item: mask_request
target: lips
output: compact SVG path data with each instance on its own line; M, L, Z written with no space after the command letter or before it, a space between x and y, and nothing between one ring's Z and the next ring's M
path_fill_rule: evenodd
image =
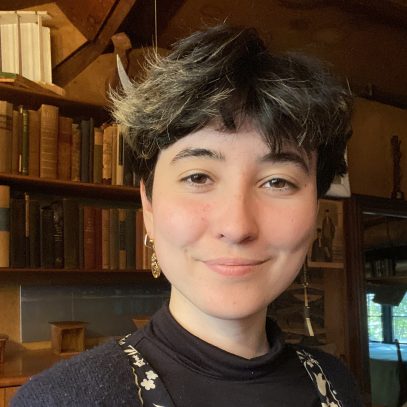
M266 260L256 260L240 258L217 258L215 259L207 260L203 262L208 268L217 273L222 275L229 276L242 276L248 274L257 270L259 266L263 264Z

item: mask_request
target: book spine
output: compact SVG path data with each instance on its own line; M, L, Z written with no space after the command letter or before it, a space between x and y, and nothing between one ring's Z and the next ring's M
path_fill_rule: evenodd
M21 123L20 122L20 116L18 111L14 109L13 114L12 139L11 156L12 154L12 173L14 174L18 174L19 170L19 153L20 155L18 143Z
M59 119L58 147L57 171L58 179L65 180L71 180L71 149L72 127L73 122L72 118L60 116Z
M112 184L112 157L113 127L110 125L106 126L103 131L102 167L102 184Z
M63 206L61 201L57 201L50 204L53 212L53 238L54 254L54 258L53 262L55 268L64 268L64 243L63 239L64 233Z
M89 148L88 169L88 182L93 182L93 171L94 163L93 165L94 159L94 146L95 140L94 125L94 121L93 117L89 117Z
M119 216L117 208L110 208L110 244L109 248L110 252L110 270L114 270L118 269L119 261Z
M94 131L94 143L93 166L93 183L102 183L102 171L103 149L103 132L101 128L95 126Z
M10 267L10 187L5 185L0 185L0 267Z
M84 268L84 207L80 205L79 210L79 237L78 241L79 253L79 268L82 269Z
M55 106L43 104L40 108L40 177L49 178L57 178L57 148L58 126L58 117L59 109Z
M103 254L102 231L102 208L94 208L94 221L95 225L94 229L95 251L94 249L95 255L95 267L98 271L102 269L103 258Z
M81 134L80 129L78 123L72 123L72 129L71 162L71 181L79 182L80 180L81 153Z
M119 210L118 208L119 218L119 262L118 267L121 271L122 270L126 269L126 209L120 208Z
M124 171L124 143L123 134L121 130L121 126L117 125L117 146L116 155L117 153L116 162L116 185L123 185Z
M13 106L12 104L6 101L0 101L0 172L11 173L11 161L12 135Z
M67 269L74 269L79 267L79 225L78 221L79 215L78 203L74 200L65 198L62 201L63 209L64 231L63 229L64 237L63 239L64 243L64 267Z
M90 136L89 132L90 128L90 121L84 119L80 121L81 143L81 169L80 176L81 182L86 182L86 183L90 181L89 176L89 150Z
M135 268L135 209L126 209L125 233L125 237L126 257L126 268L132 270Z
M29 267L35 268L41 266L40 249L40 212L40 206L39 201L31 199L29 203L29 258Z
M10 199L10 204L10 257L11 255L10 262L11 267L18 268L24 268L26 265L26 231L25 200L20 198L16 199Z
M143 261L144 243L143 245L144 239L144 231L143 216L143 212L141 208L136 210L135 229L135 264L137 270L143 270Z
M102 269L110 269L110 216L109 209L103 207L102 212Z
M54 268L54 238L53 211L50 206L45 206L41 208L41 223L40 227L41 243L41 256L40 254L42 268Z
M20 113L22 118L21 137L21 166L20 171L22 175L28 175L29 171L29 138L28 117L28 113L27 109L22 108Z
M89 206L84 206L83 211L83 223L84 227L83 231L84 251L84 266L85 270L94 269L95 267L95 212L93 207Z
M28 143L29 145L28 170L28 174L31 176L39 177L40 159L40 121L39 112L35 110L28 110L28 131L29 139Z

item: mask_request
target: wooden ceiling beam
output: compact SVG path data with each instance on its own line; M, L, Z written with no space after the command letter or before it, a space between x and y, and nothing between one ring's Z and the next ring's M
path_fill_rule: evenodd
M57 0L57 5L66 16L79 31L90 41L94 40L115 5L116 0L93 0L81 1L79 8L78 3L71 0Z
M134 48L153 45L155 34L155 27L154 4L154 0L138 0L136 5L131 11L118 31L125 32L129 37ZM185 2L185 0L161 0L157 2L157 28L158 44L160 47L159 39L161 34L166 28L173 17Z
M111 39L111 36L116 33L119 27L134 5L137 0L119 0L106 20L98 34L93 40L88 42L72 54L66 59L57 65L53 70L53 82L60 86L64 86L77 76L82 71L102 53L106 48Z

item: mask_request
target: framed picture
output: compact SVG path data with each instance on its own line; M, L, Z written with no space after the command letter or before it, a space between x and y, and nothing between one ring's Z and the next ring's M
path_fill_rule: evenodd
M308 267L327 268L343 268L343 263L344 259L343 250L344 245L343 240L343 202L335 200L321 199L319 203L319 210L317 218L317 224L314 238L309 250L307 258L307 263Z
M349 174L347 173L342 177L338 176L334 178L333 182L332 182L328 191L326 194L327 197L349 197L351 196L351 192L349 178ZM347 151L345 151L345 161L348 162L347 159Z

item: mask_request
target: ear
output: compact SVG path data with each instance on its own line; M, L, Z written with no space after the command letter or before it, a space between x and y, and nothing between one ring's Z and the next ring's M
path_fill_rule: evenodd
M154 225L152 209L152 203L147 196L145 186L143 180L141 180L140 183L140 193L143 212L143 215L144 223L148 236L152 239L154 239Z

